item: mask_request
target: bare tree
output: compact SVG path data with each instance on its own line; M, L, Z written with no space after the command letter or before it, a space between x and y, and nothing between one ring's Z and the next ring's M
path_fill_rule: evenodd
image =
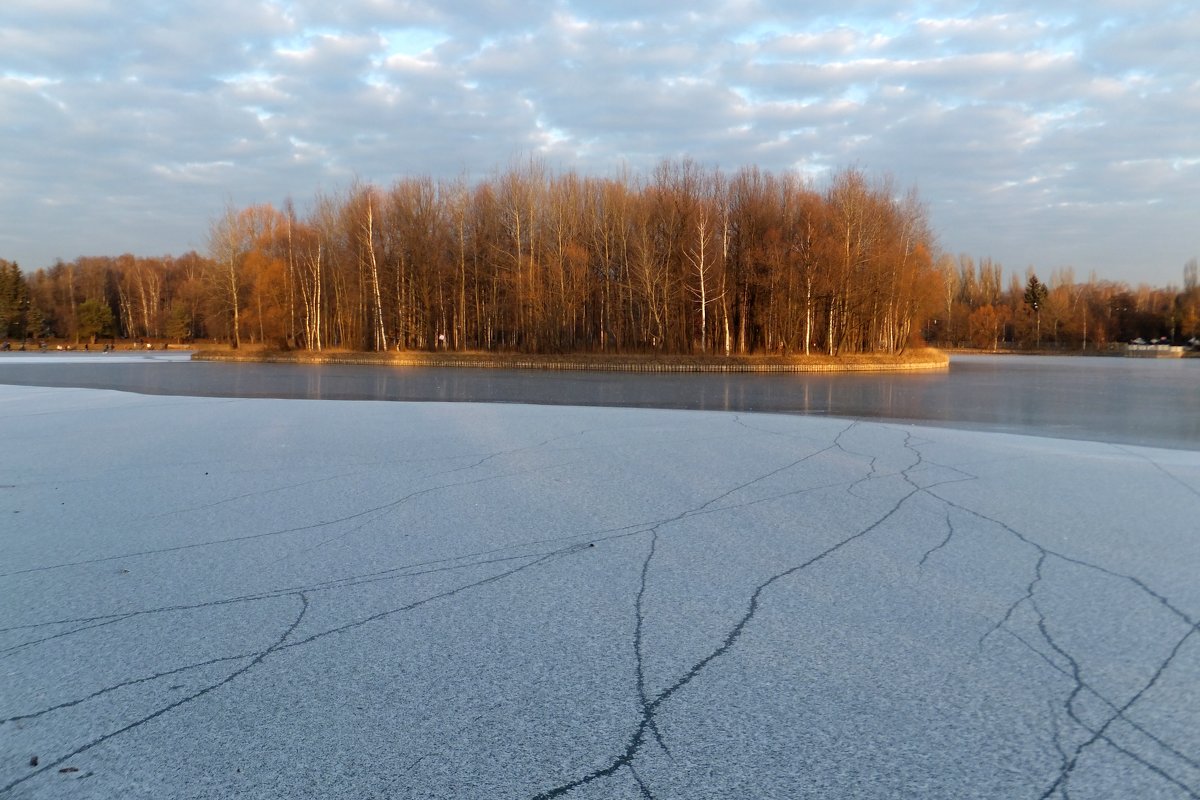
M212 283L216 295L230 316L229 340L233 348L240 348L241 340L240 318L242 286L241 265L249 246L246 233L238 212L232 204L228 203L222 215L212 222L209 233L209 253L213 261Z

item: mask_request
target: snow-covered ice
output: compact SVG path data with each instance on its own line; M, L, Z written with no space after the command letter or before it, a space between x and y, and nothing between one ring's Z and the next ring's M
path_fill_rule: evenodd
M5 363L20 365L110 364L124 364L153 362L160 363L182 363L189 362L191 358L191 351L136 351L136 350L104 352L98 351L41 351L36 350L27 352L8 352L3 355Z
M95 390L0 386L0 797L27 798L807 798L1180 798L1200 795L1200 453L824 418L633 409L160 397Z

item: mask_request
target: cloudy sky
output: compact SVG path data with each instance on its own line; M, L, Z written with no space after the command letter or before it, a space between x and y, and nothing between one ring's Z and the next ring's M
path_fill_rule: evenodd
M796 2L443 0L3 0L0 6L0 255L30 269L87 254L175 254L204 247L208 224L227 203L279 202L291 195L300 207L319 190L340 190L355 177L382 184L406 174L482 177L532 153L552 167L605 176L683 156L730 171L751 163L773 171L797 170L821 186L831 170L853 165L919 188L945 251L992 257L1015 271L1073 266L1077 276L1179 284L1185 260L1200 255L1200 3L1162 0L934 0L906 5L883 0Z

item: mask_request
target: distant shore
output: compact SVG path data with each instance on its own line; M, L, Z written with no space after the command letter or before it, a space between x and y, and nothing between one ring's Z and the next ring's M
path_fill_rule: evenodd
M899 354L855 354L833 357L822 355L798 356L745 356L629 354L577 354L545 355L481 352L414 352L292 351L244 348L240 350L224 349L200 349L191 358L201 361L429 367L642 372L845 372L932 371L949 369L949 358L944 352L930 348L922 348Z
M1127 344L1117 343L1101 349L1053 349L1049 348L1037 349L1020 349L962 348L947 348L942 351L948 355L1019 356L1042 356L1100 358L1121 358L1128 357ZM1184 348L1176 357L1187 358L1200 358L1200 350Z

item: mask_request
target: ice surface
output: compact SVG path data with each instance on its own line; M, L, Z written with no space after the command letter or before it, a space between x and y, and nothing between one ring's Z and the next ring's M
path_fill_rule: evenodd
M0 386L0 798L172 798L409 797L413 798L1196 797L1200 790L1200 453L810 417L540 406L219 399L145 396L108 391Z
M58 365L73 364L122 364L155 362L174 363L189 362L191 358L191 351L113 351L106 353L99 348L94 351L51 351L7 352L3 354L3 361L7 364L15 365L48 364Z

